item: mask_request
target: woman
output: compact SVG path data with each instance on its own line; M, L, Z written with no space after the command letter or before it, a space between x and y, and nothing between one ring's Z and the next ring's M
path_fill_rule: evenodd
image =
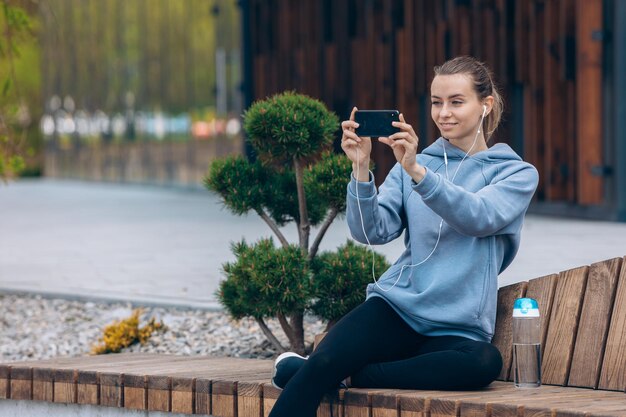
M490 342L494 332L497 300L497 277L512 261L518 249L523 219L538 182L537 169L525 162L506 144L486 145L498 125L502 111L502 103L488 69L473 57L457 57L436 68L431 87L431 116L443 136L417 156L419 138L401 114L400 121L393 123L401 132L378 140L391 148L397 161L377 193L369 166L372 139L357 136L353 109L350 120L343 122L342 148L353 164L353 175L347 191L347 219L353 237L362 243L383 244L405 233L405 251L378 281L368 286L366 301L342 318L330 331L308 359L292 354L281 355L276 362L274 384L284 389L269 416L314 416L322 396L350 375L350 386L410 389L476 389L487 385L497 377L503 364L500 354Z

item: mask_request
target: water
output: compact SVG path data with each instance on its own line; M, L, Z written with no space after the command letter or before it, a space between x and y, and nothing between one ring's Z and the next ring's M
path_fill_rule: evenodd
M533 387L537 387L541 385L541 352L539 343L533 344L529 344L513 343L513 362L514 382L516 387L526 388Z

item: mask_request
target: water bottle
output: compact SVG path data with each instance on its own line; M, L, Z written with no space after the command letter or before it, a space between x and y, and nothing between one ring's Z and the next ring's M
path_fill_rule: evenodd
M524 388L539 387L541 384L541 351L540 347L541 339L541 333L540 316L537 301L531 298L520 298L515 301L513 312L513 327L512 331L513 347L513 362L514 382L516 387Z

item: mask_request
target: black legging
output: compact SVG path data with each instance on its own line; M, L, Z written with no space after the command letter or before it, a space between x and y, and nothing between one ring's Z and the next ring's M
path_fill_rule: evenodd
M270 413L270 417L291 417L295 416L314 417L323 395L337 387L346 377L351 376L351 387L414 389L441 389L445 390L474 389L486 386L497 377L502 366L502 359L498 350L491 344L457 336L428 337L415 332L381 297L372 297L349 313L336 323L302 367L293 377L282 392Z

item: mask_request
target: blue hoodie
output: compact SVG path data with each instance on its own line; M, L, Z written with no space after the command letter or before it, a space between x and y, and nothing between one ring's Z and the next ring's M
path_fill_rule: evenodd
M370 172L370 182L359 182L353 177L348 185L347 200L347 221L353 238L362 243L368 242L363 234L363 227L371 244L383 244L395 239L405 232L405 249L398 259L380 278L379 285L386 290L392 287L404 265L417 264L426 259L436 245L441 219L444 221L438 246L430 258L419 266L405 268L395 287L388 291L381 291L374 283L367 286L367 297L383 297L411 327L421 334L432 336L456 335L482 341L490 342L494 333L498 290L497 276L509 266L518 251L524 216L538 183L538 173L533 166L523 161L508 145L500 143L466 158L452 183L451 179L466 153L443 138L439 139L417 156L418 163L426 168L426 176L417 184L398 163L394 166L377 192ZM444 161L444 142L448 157L448 181ZM362 226L357 204L357 187L363 218Z

